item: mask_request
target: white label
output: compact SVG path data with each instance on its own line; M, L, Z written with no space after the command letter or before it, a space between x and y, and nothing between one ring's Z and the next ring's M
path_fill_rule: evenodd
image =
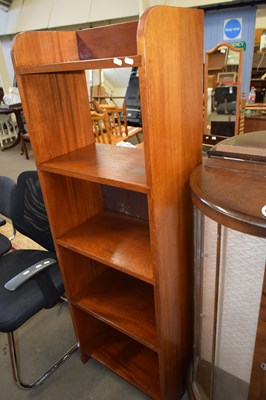
M125 60L126 65L127 64L133 65L134 64L134 60L131 58L125 57L124 62Z
M114 64L121 66L122 64L122 60L118 59L119 58L114 58L113 60Z

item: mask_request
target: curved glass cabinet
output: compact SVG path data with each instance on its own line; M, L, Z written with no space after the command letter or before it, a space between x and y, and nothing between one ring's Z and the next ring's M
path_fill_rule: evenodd
M248 171L239 166L239 161L208 160L204 165L198 167L192 174L191 181L192 196L195 207L195 306L194 329L194 353L192 365L190 388L190 398L194 400L261 400L266 398L266 280L264 276L266 248L266 220L262 212L266 202L266 164L259 165L248 163Z

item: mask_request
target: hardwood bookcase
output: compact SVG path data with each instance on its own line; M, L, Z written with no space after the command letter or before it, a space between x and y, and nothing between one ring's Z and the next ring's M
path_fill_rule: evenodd
M146 9L138 22L124 23L74 32L28 32L18 35L13 44L12 57L25 115L58 257L83 362L93 357L155 399L179 399L185 391L187 368L192 355L193 308L193 214L188 182L191 171L201 162L202 116L203 12L199 10L162 6ZM91 123L88 93L85 76L85 69L125 67L138 65L145 149L116 147L111 145L95 144ZM112 191L112 198L108 200L103 194Z

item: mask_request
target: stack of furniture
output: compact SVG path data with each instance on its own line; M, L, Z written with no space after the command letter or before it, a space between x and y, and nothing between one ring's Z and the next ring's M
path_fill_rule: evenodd
M201 162L202 130L202 107L203 13L199 10L161 6L147 9L138 21L74 32L28 32L15 37L12 53L14 66L52 232L83 362L93 357L142 390L155 399L177 399L182 397L186 387L187 368L192 355L193 259L193 212L188 182L191 171ZM125 148L95 143L85 76L85 69L123 67L138 66L145 148Z

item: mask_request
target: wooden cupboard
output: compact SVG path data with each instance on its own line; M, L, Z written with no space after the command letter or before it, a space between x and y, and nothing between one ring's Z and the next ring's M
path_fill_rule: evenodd
M203 13L199 10L162 6L146 9L138 21L73 32L28 32L18 35L13 44L12 57L25 115L58 257L83 362L93 357L155 399L180 399L186 388L187 368L192 354L193 258L193 214L188 182L191 171L201 162L202 110ZM110 145L96 144L92 130L85 69L121 67L138 66L144 137L144 148L123 148ZM111 191L113 195L111 201L104 196Z

